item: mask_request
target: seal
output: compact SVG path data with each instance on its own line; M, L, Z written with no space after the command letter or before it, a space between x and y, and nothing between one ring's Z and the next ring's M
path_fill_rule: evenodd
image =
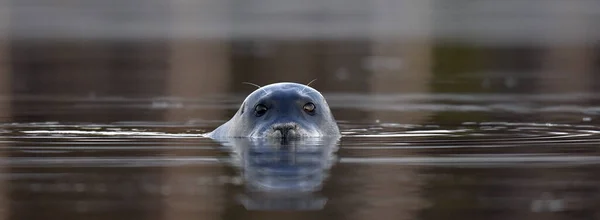
M247 96L233 117L228 121L206 135L212 139L234 137L270 138L289 139L294 139L306 137L340 137L340 132L338 126L325 99L320 92L306 85L295 83L283 82L268 85L259 88Z

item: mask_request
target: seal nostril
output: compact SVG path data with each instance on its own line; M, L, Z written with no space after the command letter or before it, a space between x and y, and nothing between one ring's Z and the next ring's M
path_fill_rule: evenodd
M297 124L293 123L284 123L282 124L276 124L272 126L272 129L277 132L278 132L284 137L286 137L296 132L293 131L298 129L298 128Z
M298 128L297 127L297 125L289 123L285 123L287 124L277 124L273 126L274 131L275 130L286 131L294 129Z

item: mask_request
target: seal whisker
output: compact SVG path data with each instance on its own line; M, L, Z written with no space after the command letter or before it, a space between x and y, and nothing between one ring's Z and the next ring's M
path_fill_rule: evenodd
M318 79L316 78L312 80L307 84L306 85L307 87L311 86L309 85ZM300 92L301 93L303 93L306 88L305 86Z
M242 84L245 84L254 86L260 89L262 87L258 85L250 82L242 82Z
M266 91L262 90L262 87L256 84L249 82L241 82L244 84L250 85L254 86L258 88L258 90L261 90L266 94L264 95L268 94Z

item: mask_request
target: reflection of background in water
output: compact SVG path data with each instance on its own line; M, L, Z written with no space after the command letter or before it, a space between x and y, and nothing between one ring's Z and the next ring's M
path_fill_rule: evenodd
M318 77L313 86L327 93L342 92L374 94L387 93L431 93L462 92L470 94L485 93L548 93L597 92L597 72L599 67L598 44L600 30L593 25L600 19L600 4L595 1L448 1L436 0L312 1L299 3L292 1L225 1L215 0L197 1L115 1L54 2L30 1L0 1L0 99L0 120L5 121L28 119L33 121L66 120L102 121L133 120L185 121L191 118L224 119L230 115L221 109L205 109L185 112L175 108L141 112L137 109L115 109L99 114L86 115L50 114L43 111L33 111L20 100L28 95L42 95L57 98L133 97L154 97L161 96L194 98L233 92L245 94L253 89L240 83L246 81L263 84L279 81L307 82ZM354 195L358 198L397 194L417 196L411 186L397 187L395 181L386 181L387 172L367 166L345 169L336 171L348 175L368 176L372 185ZM452 117L467 117L453 114L418 112L363 111L351 110L336 113L337 118L343 120L365 119L418 124L430 117L442 120ZM165 170L165 182L190 170ZM371 214L377 208L406 214L405 209L368 207L360 210ZM415 175L416 169L389 170L407 176ZM410 182L418 189L419 182L416 177ZM215 190L215 197L223 196L224 192ZM353 215L358 220L370 215ZM208 201L189 201L200 205Z

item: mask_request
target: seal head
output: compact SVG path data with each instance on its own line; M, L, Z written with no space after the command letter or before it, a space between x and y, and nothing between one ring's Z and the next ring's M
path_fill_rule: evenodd
M322 95L317 90L305 85L294 83L275 83L260 88L250 94L244 101L234 116L229 121L206 135L212 138L237 137L273 138L292 139L306 137L311 137L340 136L339 129L326 101Z

